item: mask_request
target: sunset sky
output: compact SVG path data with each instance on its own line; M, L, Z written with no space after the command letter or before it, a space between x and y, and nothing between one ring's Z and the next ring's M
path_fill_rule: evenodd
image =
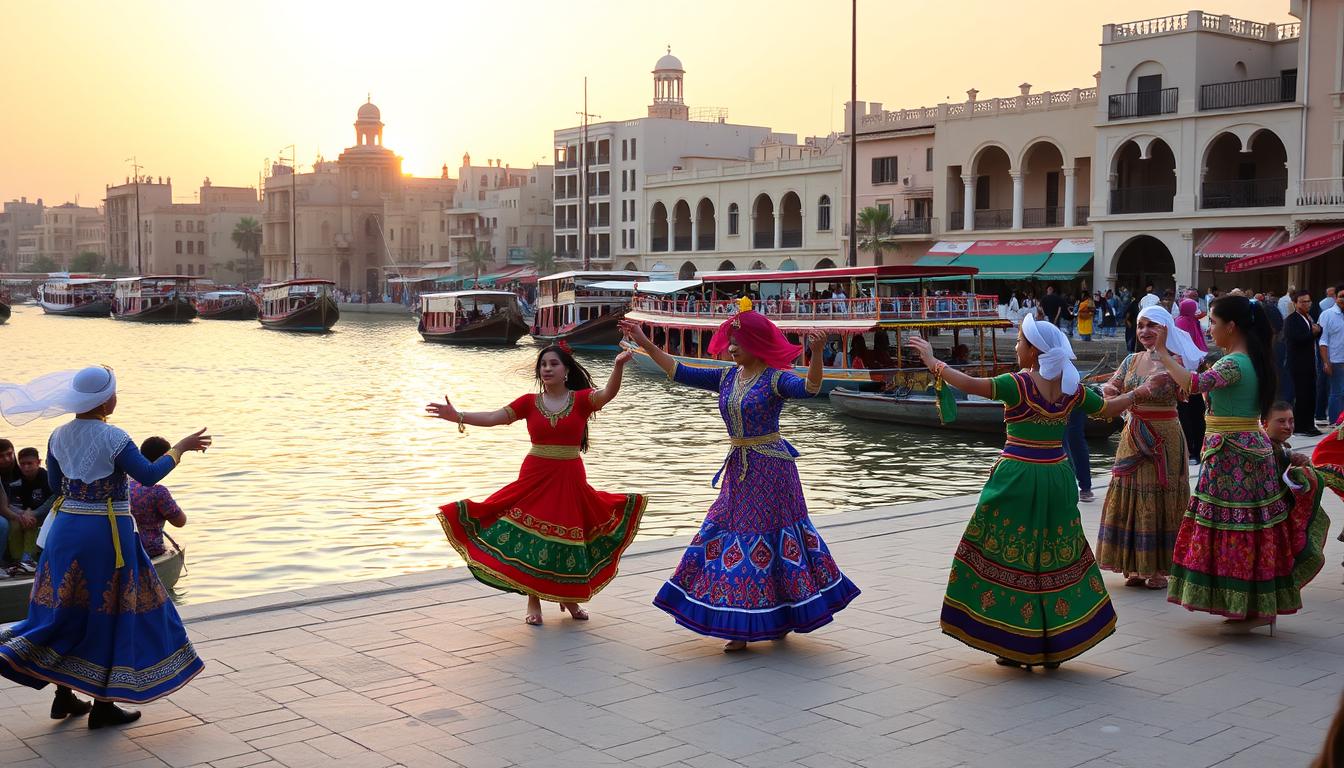
M265 158L294 143L304 167L319 153L331 159L352 142L354 113L368 92L383 112L385 144L403 156L407 173L437 176L444 161L455 170L465 150L479 163L498 157L516 167L549 160L552 129L577 123L584 75L589 77L590 110L609 120L641 117L651 99L651 67L669 43L686 68L686 98L691 107L727 107L730 120L808 136L838 130L849 89L849 4L840 0L682 0L656 3L633 0L446 2L149 2L1 2L6 20L5 134L0 143L0 201L23 197L98 205L106 183L120 183L131 171L124 159L136 155L150 175L173 176L178 201L188 202L206 175L216 184L256 185ZM859 99L898 108L964 100L966 88L978 87L983 97L1016 95L1018 83L1031 82L1035 91L1090 86L1099 66L1100 25L1184 12L1189 7L1169 0L1129 0L1124 3L1065 0L943 0L937 3L860 0ZM1287 0L1222 0L1203 9L1263 21L1289 21Z

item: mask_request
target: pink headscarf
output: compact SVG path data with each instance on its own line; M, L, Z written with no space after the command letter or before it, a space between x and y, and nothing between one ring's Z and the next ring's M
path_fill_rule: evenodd
M1187 332L1200 350L1207 352L1208 348L1204 338L1204 334L1198 319L1198 305L1195 300L1187 298L1182 300L1179 304L1179 316L1174 319L1177 327Z
M721 324L712 337L708 347L710 354L716 356L727 350L730 340L735 341L742 350L759 359L772 368L789 370L802 350L801 345L791 344L775 324L763 315L751 309L750 299L743 299L738 302L742 310Z

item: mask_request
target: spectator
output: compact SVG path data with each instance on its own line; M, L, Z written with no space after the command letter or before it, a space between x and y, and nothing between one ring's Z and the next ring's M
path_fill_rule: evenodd
M1321 334L1319 342L1319 349L1323 372L1326 378L1328 389L1327 420L1331 425L1337 422L1344 407L1344 283L1331 292L1335 297L1334 305L1322 312L1319 323Z
M1078 325L1078 333L1083 341L1091 341L1093 329L1093 320L1096 313L1096 307L1086 291L1082 295L1077 309Z
M1320 326L1313 322L1310 313L1312 299L1310 291L1298 291L1294 305L1295 310L1284 322L1286 366L1293 384L1294 421L1301 434L1316 436L1321 433L1314 426L1317 357L1318 353L1316 337L1321 331Z
M1131 353L1135 352L1137 340L1137 318L1141 308L1141 299L1137 296L1132 296L1126 306L1124 313L1125 334L1126 346L1127 351Z
M8 503L8 493L0 493L0 579L23 575L26 571L9 558L8 545L11 535L21 535L26 531L37 527L33 520L21 514ZM19 478L19 472L12 442L7 439L0 438L0 484L7 488L9 483Z
M181 527L187 524L186 515L179 507L166 487L161 484L143 486L132 477L128 482L131 512L135 520L141 542L147 554L152 558L163 554L166 550L163 531L165 522L170 523L175 527ZM153 462L168 452L171 446L165 438L155 436L146 439L139 449L148 461Z
M1101 327L1101 335L1108 337L1114 337L1116 324L1116 302L1112 291L1109 290L1103 295L1098 294L1097 302L1102 316Z
M1085 433L1087 414L1080 408L1073 408L1069 415L1065 440L1065 447L1078 483L1078 502L1095 502L1095 497L1092 491L1092 480L1090 466L1090 458Z
M1051 284L1046 286L1046 295L1041 299L1040 308L1043 319L1057 327L1061 327L1061 321L1065 312L1065 300L1058 293L1055 285Z
M10 510L22 520L26 521L25 525L11 528L8 540L8 557L17 562L18 570L25 574L35 573L38 552L37 541L38 532L56 497L49 485L47 471L41 467L40 455L36 448L26 447L18 453L18 478L5 484L5 494Z
M1157 305L1161 302L1161 298L1155 293L1154 284L1147 284L1145 287L1145 294L1139 301L1138 309L1141 310L1151 306Z

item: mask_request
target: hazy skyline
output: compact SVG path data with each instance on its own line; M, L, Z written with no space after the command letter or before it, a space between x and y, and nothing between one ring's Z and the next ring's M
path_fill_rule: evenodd
M686 99L689 107L726 107L731 122L766 126L802 137L841 129L842 106L849 96L849 3L830 1L626 3L610 0L564 5L528 0L511 3L265 3L254 0L216 5L129 0L122 3L6 4L11 44L7 134L0 146L0 197L99 205L106 183L119 183L132 172L124 159L136 155L148 175L173 177L176 200L188 202L205 176L220 185L256 186L265 159L295 143L301 167L310 165L319 152L330 160L352 143L355 111L369 93L382 111L385 144L405 158L406 173L437 176L444 162L454 176L465 151L479 164L496 157L516 167L550 161L552 130L578 123L584 76L589 76L589 110L609 121L642 117L651 98L651 67L669 44L686 68ZM947 0L936 5L859 0L859 99L895 108L964 100L966 88L978 88L983 98L1014 95L1023 81L1038 91L1090 86L1099 64L1100 25L1186 12L1190 7L1167 0L1133 0L1124 4L1079 4L1062 0ZM1261 21L1290 22L1287 0L1224 0L1203 9Z

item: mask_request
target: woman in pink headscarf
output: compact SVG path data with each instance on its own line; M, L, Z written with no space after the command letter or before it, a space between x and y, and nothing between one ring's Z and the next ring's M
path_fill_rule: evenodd
M790 632L808 632L830 622L860 591L841 573L808 515L795 460L799 453L779 434L779 417L785 400L814 397L821 391L823 334L809 334L810 362L805 379L791 371L803 348L790 342L770 320L751 309L750 300L741 299L738 312L719 326L708 347L712 355L728 354L736 365L729 367L682 365L651 342L635 320L621 320L622 331L645 351L674 381L718 393L719 409L729 433L730 451L714 481L723 480L721 490L673 575L653 600L681 625L698 633L727 640L724 651L741 651L748 642L780 638Z
M1188 458L1191 465L1198 465L1200 453L1206 427L1205 418L1206 405L1202 393L1189 393L1187 399L1178 402L1177 408L1188 451ZM1177 328L1186 331L1200 352L1207 353L1208 349L1200 321L1205 315L1199 311L1197 301L1191 298L1186 298L1179 302L1178 314L1174 321Z

